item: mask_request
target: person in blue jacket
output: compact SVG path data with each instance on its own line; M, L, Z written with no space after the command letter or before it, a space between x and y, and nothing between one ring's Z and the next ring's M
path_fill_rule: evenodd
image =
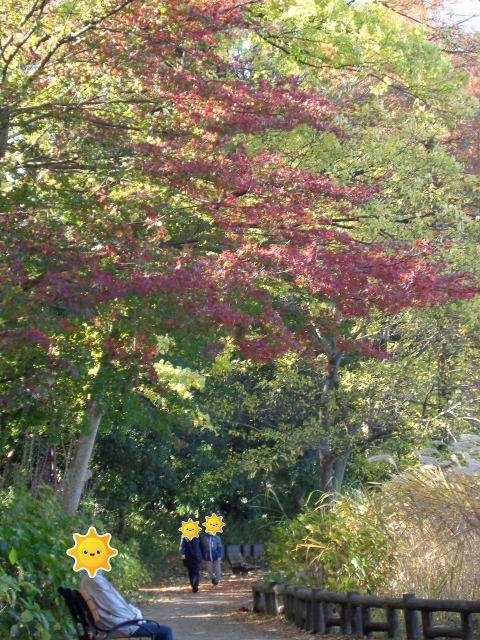
M201 564L204 558L203 555L203 549L199 537L195 537L190 540L182 535L180 546L180 556L188 570L190 583L194 593L198 592Z
M203 553L203 557L206 562L208 572L210 576L213 585L215 586L219 583L221 575L222 543L220 536L207 531L205 536L201 540L201 544Z

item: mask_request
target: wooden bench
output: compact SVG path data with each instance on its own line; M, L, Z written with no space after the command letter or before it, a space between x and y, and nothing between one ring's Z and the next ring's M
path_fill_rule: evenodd
M129 626L137 626L146 634L140 638L136 636L136 640L153 640L154 636L153 632L142 626L143 620L132 620L126 621L109 629L103 629L100 625L100 618L94 603L86 592L82 590L73 590L68 588L58 587L58 593L64 598L73 620L78 640L107 640L111 638L128 637L126 633L122 632L122 628Z
M236 574L242 573L246 574L250 571L256 568L256 566L252 565L245 564L244 559L241 553L228 553L228 560L230 564L233 573Z

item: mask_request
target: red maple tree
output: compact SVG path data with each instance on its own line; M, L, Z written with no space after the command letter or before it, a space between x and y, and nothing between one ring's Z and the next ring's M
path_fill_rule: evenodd
M101 2L91 12L86 5L66 21L51 2L24 2L9 14L12 37L2 45L2 101L3 151L7 183L2 216L0 285L3 313L0 341L5 358L1 402L8 407L35 390L55 391L55 371L64 371L73 350L91 344L68 344L73 326L122 323L122 337L107 329L101 343L107 361L138 362L154 377L155 337L163 331L200 332L214 345L225 334L232 336L246 357L267 359L288 349L309 346L311 332L307 320L291 323L291 296L301 309L311 298L324 302L324 317L330 328L332 308L345 319L367 315L374 308L393 313L410 306L436 304L449 296L468 297L474 293L465 274L450 274L443 263L434 259L427 244L410 247L390 242L364 245L355 231L338 230L337 219L347 218L355 225L356 211L375 194L371 187L334 184L324 176L295 168L296 152L253 152L250 141L264 136L305 127L342 139L346 134L335 125L334 110L322 94L302 87L298 78L257 79L243 74L241 54L236 57L226 43L230 36L248 38L247 3L230 0L143 1ZM124 339L130 330L136 341Z

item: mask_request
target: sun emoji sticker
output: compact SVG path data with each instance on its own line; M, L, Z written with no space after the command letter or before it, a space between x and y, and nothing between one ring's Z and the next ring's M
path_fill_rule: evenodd
M189 540L192 540L194 538L198 538L201 528L198 521L193 521L190 517L187 521L182 521L182 527L179 528L183 535L185 537Z
M206 519L203 525L207 533L215 534L222 531L225 524L222 516L217 516L214 512L210 517L206 517Z
M67 550L66 554L76 559L73 570L77 572L83 569L87 571L90 577L94 578L99 569L103 569L107 571L111 571L110 558L117 555L118 551L110 546L111 534L99 535L94 526L91 526L85 536L74 532L73 536L75 541L75 546Z

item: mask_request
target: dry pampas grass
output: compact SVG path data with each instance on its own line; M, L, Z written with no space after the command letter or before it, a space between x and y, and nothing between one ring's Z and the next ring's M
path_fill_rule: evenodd
M381 492L384 516L388 519L394 533L396 553L398 560L397 568L388 585L388 591L395 595L414 591L418 597L427 597L478 600L480 596L480 480L479 471L458 467L448 470L432 465L409 470L395 477L383 487Z

